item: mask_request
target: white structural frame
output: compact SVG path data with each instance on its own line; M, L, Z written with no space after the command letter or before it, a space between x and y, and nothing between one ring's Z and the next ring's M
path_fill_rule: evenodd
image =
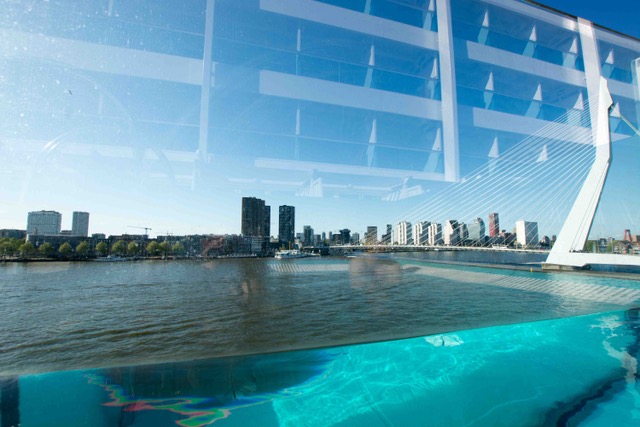
M578 18L578 24L584 58L587 89L590 102L590 114L593 143L595 147L595 159L573 206L543 267L546 269L583 268L593 264L640 266L640 257L631 255L615 254L583 253L583 251L605 183L611 160L611 141L609 125L609 110L613 104L606 80L601 74L600 61L594 30L591 22Z

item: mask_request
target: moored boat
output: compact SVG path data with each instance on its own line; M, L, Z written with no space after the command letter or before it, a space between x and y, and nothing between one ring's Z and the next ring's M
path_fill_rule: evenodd
M302 252L296 249L292 250L281 250L276 252L275 254L275 258L278 259L288 259L303 258L308 256L308 254Z

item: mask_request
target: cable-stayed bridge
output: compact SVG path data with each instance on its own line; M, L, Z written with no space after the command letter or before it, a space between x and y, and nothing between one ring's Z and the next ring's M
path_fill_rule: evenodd
M511 224L522 219L540 220L547 229L560 229L558 236L543 267L547 269L563 269L584 268L595 264L640 266L640 256L605 253L585 253L584 249L600 200L611 162L610 110L613 104L605 78L600 78L596 87L592 88L589 101L584 107L571 110L551 124L502 154L497 140L486 165L454 184L422 202L403 215L399 224L421 224L420 228L429 227L423 236L413 236L413 241L436 247L442 244L449 247L468 245L480 226L484 236L484 223L479 220L462 231L458 222L449 218L476 218L480 213L500 212L501 222ZM491 247L496 245L496 239L486 239L478 246ZM445 227L430 222L425 219L447 219ZM538 230L537 225L524 233L537 237ZM617 112L618 118L630 123Z

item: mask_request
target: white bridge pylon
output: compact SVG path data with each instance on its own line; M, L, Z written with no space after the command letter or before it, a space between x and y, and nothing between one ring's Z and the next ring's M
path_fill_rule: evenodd
M609 124L609 110L613 103L605 78L600 77L598 93L596 120L592 125L594 131L595 159L571 210L546 261L542 267L546 269L565 269L584 268L590 265L597 264L635 266L640 266L640 256L617 254L585 253L583 251L605 183L611 160L611 142Z

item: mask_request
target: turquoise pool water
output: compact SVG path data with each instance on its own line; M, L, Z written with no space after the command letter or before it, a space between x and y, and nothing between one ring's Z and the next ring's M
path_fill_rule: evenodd
M393 341L310 350L167 364L61 372L5 378L2 384L2 427L16 420L23 426L247 426L537 426L546 425L621 426L640 424L640 390L637 383L637 359L640 346L640 314L633 309L560 319L486 328Z

